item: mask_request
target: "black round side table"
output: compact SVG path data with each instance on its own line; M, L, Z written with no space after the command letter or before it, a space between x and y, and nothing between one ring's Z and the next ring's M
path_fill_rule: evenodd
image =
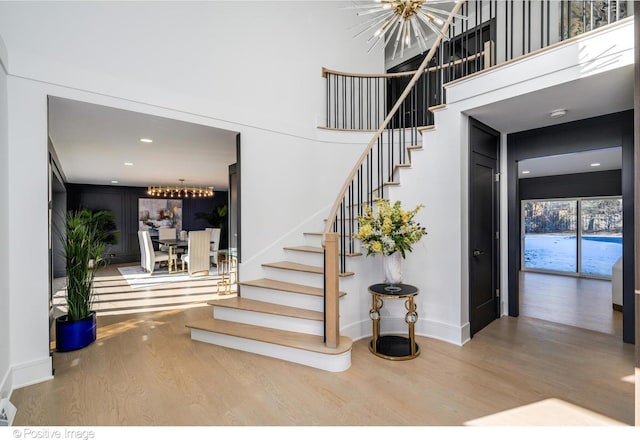
M415 341L415 333L414 326L418 319L417 308L414 301L414 297L419 293L418 289L414 286L406 284L375 284L368 287L368 291L372 294L372 308L369 314L372 321L373 329L373 337L369 346L370 351L374 354L380 357L391 360L405 360L412 359L418 356L420 352L419 346ZM405 315L405 321L408 326L408 337L393 335L379 335L380 319L380 310L384 304L384 299L405 299L405 307L407 311Z

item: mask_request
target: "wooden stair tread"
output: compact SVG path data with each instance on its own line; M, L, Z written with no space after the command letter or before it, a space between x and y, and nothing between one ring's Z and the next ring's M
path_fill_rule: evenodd
M317 321L324 321L324 313L316 311L255 300L239 297L233 297L224 299L208 301L208 304L217 307L221 307L263 313L273 315L284 316Z
M324 275L324 268L320 266L315 266L309 265L288 261L279 261L281 262L267 263L263 263L262 266L267 267L280 269L297 271L310 273ZM353 272L344 272L339 274L341 277L353 275Z
M323 254L324 252L324 248L316 246L303 245L301 246L288 246L283 248L286 250L298 251L305 252ZM354 252L356 253L347 253L343 255L350 256L361 256L363 253ZM348 219L351 220L358 220L356 219Z
M304 232L303 235L321 236L324 235L324 232ZM338 233L339 237L340 236L343 235Z
M244 281L237 283L242 286L250 286L259 288L263 288L282 291L302 294L322 297L324 296L324 292L322 288L315 287L299 284L264 278L250 281ZM339 292L339 296L345 296L346 292Z
M432 112L443 109L447 107L447 104L443 103L443 104L436 105L429 107L428 106L428 111Z
M324 253L324 249L322 247L316 246L303 245L301 246L288 246L284 247L285 250L289 250L305 252L314 253L320 253L320 254Z
M334 348L326 347L322 336L313 335L287 331L210 318L198 321L191 322L186 324L187 328L217 333L284 346L292 348L324 354L335 355L344 353L350 350L352 345L351 339L344 336L340 336L338 347Z
M432 130L436 128L435 125L427 125L429 126L425 126L417 127L418 132L422 133L424 131Z

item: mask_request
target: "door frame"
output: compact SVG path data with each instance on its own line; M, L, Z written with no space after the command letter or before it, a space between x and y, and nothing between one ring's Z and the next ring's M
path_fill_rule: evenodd
M634 159L633 109L620 112L516 133L507 134L507 159L508 249L508 315L515 317L519 316L519 279L521 247L520 236L520 217L518 171L518 162L525 159L613 147L622 146L623 248L623 341L633 344L635 340L634 255Z

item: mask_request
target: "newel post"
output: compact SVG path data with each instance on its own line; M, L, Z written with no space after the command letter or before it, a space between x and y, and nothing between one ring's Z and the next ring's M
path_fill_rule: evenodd
M326 233L324 236L324 250L325 266L324 275L324 312L325 334L325 345L330 348L337 348L339 340L339 259L338 233Z

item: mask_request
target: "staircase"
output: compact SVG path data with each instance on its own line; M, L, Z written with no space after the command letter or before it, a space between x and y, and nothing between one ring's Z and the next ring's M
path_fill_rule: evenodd
M302 243L283 247L287 260L263 263L262 267L267 277L237 283L241 288L241 296L207 302L213 309L212 317L187 324L193 340L249 352L297 363L332 372L344 371L350 367L352 340L342 335L336 348L327 347L324 341L324 291L323 287L324 265L324 249L321 243L323 232L311 231L303 234ZM407 146L409 162L395 165L392 175L393 179L382 186L388 187L398 185L401 170L411 167L411 154L422 149L421 145ZM346 258L356 258L364 255L358 251L345 253ZM340 278L355 276L354 272L344 271L339 273ZM347 293L340 290L339 297L344 297ZM373 190L378 194L378 187ZM356 222L355 218L348 220Z
M430 73L424 69L433 56L441 40L440 36L417 71L408 73L412 78L354 167L321 230L308 232L301 237L302 242L282 248L287 260L262 263L264 278L238 282L242 296L208 302L214 310L210 318L187 324L193 340L263 355L333 372L344 371L350 367L352 340L339 334L339 314L330 308L332 294L342 299L348 293L336 290L340 279L356 275L346 269L348 260L361 256L353 237L357 232L357 217L362 214L365 206L372 206L378 198L387 197L388 189L399 184L400 171L410 167L412 154L422 149L420 135L436 127L432 125L421 125L413 118L400 118L389 125L399 108L407 102L418 102L416 95L410 95L416 82L422 75ZM338 248L323 245L323 236L327 244L337 236ZM325 260L336 263L337 271L332 265L325 268ZM443 29L449 27L453 12ZM428 109L434 111L443 107L439 105Z
M264 263L263 268L268 277L238 283L241 288L242 296L208 302L213 308L212 317L187 324L193 340L264 355L333 372L344 371L350 367L352 342L348 337L341 336L336 348L327 347L324 341L324 290L322 286L324 271L323 263L324 251L320 242L323 234L311 232L304 235L305 244L283 248L290 260ZM341 277L353 276L353 273L340 273ZM360 253L353 253L348 257L358 257ZM340 291L341 298L347 294Z

